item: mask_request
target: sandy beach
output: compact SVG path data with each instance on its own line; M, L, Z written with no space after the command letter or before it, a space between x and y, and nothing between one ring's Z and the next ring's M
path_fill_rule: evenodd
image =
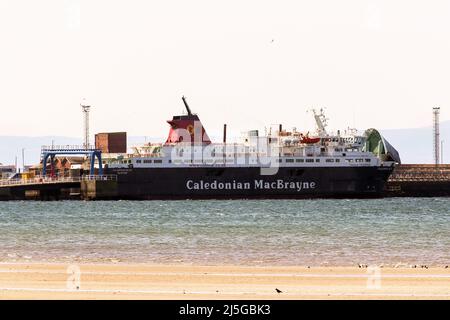
M450 269L442 267L418 268L401 267L397 268L383 268L377 269L353 267L285 267L157 265L116 263L104 264L78 264L74 265L37 263L0 263L0 299L450 299ZM277 294L276 288L283 292Z

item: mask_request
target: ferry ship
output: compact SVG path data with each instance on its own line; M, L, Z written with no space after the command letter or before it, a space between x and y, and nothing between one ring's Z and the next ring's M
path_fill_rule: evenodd
M163 143L148 143L134 148L132 153L116 155L104 155L104 173L117 175L118 183L118 195L123 199L198 199L269 198L365 198L381 196L387 180L395 165L400 163L399 153L374 129L368 129L361 135L355 130L333 133L327 131L327 119L322 111L312 110L317 129L314 135L295 130L285 130L281 125L261 135L258 130L248 131L237 143L227 143L226 138L226 124L224 128L224 137L222 143L212 143L198 115L192 112L184 96L182 97L187 112L182 115L173 116L172 120L167 121L170 127L167 140Z

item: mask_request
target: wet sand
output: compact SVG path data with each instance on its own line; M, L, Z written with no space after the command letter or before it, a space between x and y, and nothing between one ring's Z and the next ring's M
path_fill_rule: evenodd
M66 264L24 263L0 263L0 299L450 299L450 269L441 268L381 268L378 275L377 270L354 267L270 267L163 265L135 264L80 264L70 267ZM277 294L275 287L283 292Z

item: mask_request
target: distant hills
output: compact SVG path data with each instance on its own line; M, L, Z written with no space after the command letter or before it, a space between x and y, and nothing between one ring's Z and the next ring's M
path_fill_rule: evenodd
M383 135L399 152L403 163L433 163L432 128L428 127L407 129L395 129L379 130ZM34 137L12 136L0 136L0 163L7 164L14 164L17 155L18 166L22 166L22 148L24 148L25 160L25 164L34 164L38 162L40 158L40 150L42 145L51 145L52 141L56 145L80 145L82 142L80 138L57 136ZM450 121L441 122L441 140L444 140L444 163L450 163ZM164 141L164 137L157 137L147 140L148 138L141 136L132 136L128 138L128 146L139 144L148 141L156 142L160 141ZM210 137L216 141L221 141L220 137Z
M427 127L408 129L401 129L379 130L382 134L399 152L403 163L433 163L433 131L431 126ZM445 121L440 123L440 139L444 141L444 163L450 163L450 121Z
M17 162L20 168L22 165L22 147L24 150L25 164L34 164L39 162L40 158L41 145L51 145L53 140L57 145L72 145L81 143L81 139L66 137L55 136L35 137L13 136L0 136L0 163L5 164L14 164L17 156Z

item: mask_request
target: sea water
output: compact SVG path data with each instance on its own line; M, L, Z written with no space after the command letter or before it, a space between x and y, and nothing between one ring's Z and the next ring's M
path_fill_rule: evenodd
M249 265L350 266L359 263L393 265L400 263L411 264L445 265L450 263L450 198L389 198L370 200L264 200L152 201L80 201L36 202L30 201L0 202L0 261L89 262L173 263L212 265L227 264Z

